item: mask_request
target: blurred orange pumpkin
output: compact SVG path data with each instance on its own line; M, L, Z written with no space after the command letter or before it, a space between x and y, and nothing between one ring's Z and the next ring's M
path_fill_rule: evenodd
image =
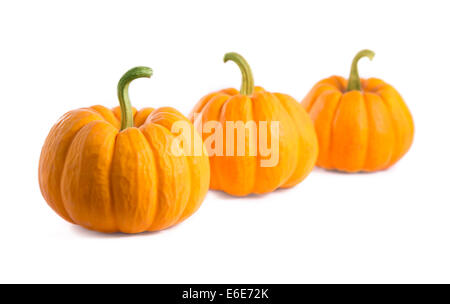
M147 108L137 111L131 106L128 96L128 85L134 79L141 77L150 77L152 73L151 69L144 67L137 67L127 72L119 82L118 91L120 106L112 110L99 105L67 112L52 128L42 148L39 166L39 181L42 194L49 205L62 217L70 222L95 231L133 233L160 230L179 223L195 212L201 204L208 189L210 176L208 160L205 149L203 155L195 156L184 155L182 150L179 156L170 153L170 148L177 135L171 132L171 126L178 121L186 121L191 127L193 136L200 138L189 121L175 109L166 107L157 109Z
M211 122L217 122L217 127L221 129L215 141L211 141L211 135L207 130L203 130L202 134L210 156L211 176L211 189L221 190L236 196L243 196L254 193L259 194L270 192L278 188L284 188L291 187L301 182L313 169L317 157L318 149L317 140L312 122L307 113L295 99L285 94L269 92L260 87L255 87L250 67L243 57L235 53L227 53L224 58L225 63L229 60L234 61L239 67L242 73L242 83L240 92L233 88L226 89L209 94L202 98L192 111L189 117L197 129L204 129ZM227 124L237 126L241 121L241 125L249 126L242 135L243 143L238 141L239 135L237 130L228 133ZM264 147L264 143L270 143L273 154L268 152ZM272 148L278 146L278 151ZM266 135L263 139L262 133Z
M400 95L392 86L377 78L360 79L357 67L358 61L363 57L373 58L374 54L371 50L363 50L356 55L352 63L350 76L348 81L341 76L332 76L317 83L303 100L302 104L309 113L314 123L319 143L319 156L316 165L328 169L335 169L348 172L373 171L385 169L396 163L409 149L413 141L414 127L412 116L408 108Z

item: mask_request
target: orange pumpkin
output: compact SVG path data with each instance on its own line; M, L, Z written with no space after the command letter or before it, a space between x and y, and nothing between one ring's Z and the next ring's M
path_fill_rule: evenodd
M175 109L167 107L157 109L145 108L139 111L132 108L128 96L128 85L133 79L152 76L151 68L137 67L127 72L119 82L118 89L120 107L110 110L100 105L74 110L67 113L53 126L42 148L39 166L39 181L42 194L49 205L65 220L92 230L103 232L112 232L135 233L165 229L182 221L194 213L200 206L208 189L210 176L209 164L206 152L197 156L187 156L179 144L180 154L172 153L174 139L180 140L179 136L171 131L172 124L179 121L186 121L194 136L200 138L189 121Z
M242 84L240 92L232 88L221 90L207 95L199 101L189 116L198 130L202 129L202 134L210 157L211 177L211 189L221 190L231 195L242 196L254 193L259 194L270 192L278 188L288 188L300 183L310 172L313 168L318 154L318 145L312 122L303 108L295 99L285 94L268 92L260 87L254 87L253 77L249 66L243 57L235 53L227 53L224 58L225 63L229 60L234 61L240 68L242 75ZM269 154L269 142L272 147L278 145L278 153L276 162L273 154ZM240 123L242 133L239 141L239 127L227 129L228 124L236 126ZM206 131L206 126L212 122L212 126ZM242 125L246 126L243 132ZM213 129L215 135L211 134Z
M356 55L352 63L350 76L348 81L342 77L336 76L324 79L317 83L303 100L302 104L309 113L314 122L319 142L319 154L317 165L324 168L350 172L366 171L370 172L385 169L396 163L409 149L413 141L414 127L412 116L408 108L400 95L392 86L377 78L361 79L359 77L357 66L359 60L364 57L373 58L374 54L371 50L363 50Z

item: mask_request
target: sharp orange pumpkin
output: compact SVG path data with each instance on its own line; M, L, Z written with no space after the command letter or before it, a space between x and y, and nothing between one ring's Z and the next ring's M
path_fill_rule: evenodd
M260 87L255 87L250 67L243 57L235 53L227 53L224 58L225 63L230 60L239 65L242 75L242 83L240 92L233 88L226 89L209 94L202 98L191 112L190 117L197 129L203 129L210 122L216 122L218 127L222 130L214 140L210 140L211 136L206 129L202 133L210 156L211 176L211 188L223 191L236 196L242 196L254 193L259 194L270 192L278 188L284 188L291 187L301 182L313 169L318 153L318 147L317 140L312 122L307 113L295 99L285 94L269 92ZM241 125L249 126L242 135L243 143L240 148L243 153L239 154L238 129L229 132L226 127L228 123L238 125L239 121ZM277 162L262 165L265 160L269 162L272 157L264 148L264 142L278 145ZM266 134L265 138L260 134ZM266 125L260 124L265 121Z
M359 60L364 57L373 58L374 54L371 50L363 50L356 55L352 63L350 76L348 81L341 76L332 76L317 83L303 100L302 104L309 113L314 122L319 142L319 154L317 165L327 169L335 169L346 172L373 171L385 169L396 163L409 149L413 141L414 127L412 116L407 106L400 95L392 86L377 78L361 79L359 77L357 66Z
M39 181L42 194L49 205L65 220L92 230L107 232L135 233L165 229L182 221L194 213L200 206L208 189L210 176L209 164L206 152L197 156L188 156L182 151L178 154L169 153L174 140L180 136L171 131L172 125L178 121L186 121L191 129L193 136L200 138L189 121L175 109L167 107L157 109L145 108L139 111L132 108L128 96L128 85L133 79L152 76L151 68L137 67L127 72L119 82L118 89L120 107L111 110L99 105L67 112L52 128L43 146L39 166Z

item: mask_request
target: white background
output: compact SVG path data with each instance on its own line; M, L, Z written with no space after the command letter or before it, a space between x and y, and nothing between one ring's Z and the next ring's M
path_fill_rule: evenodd
M450 22L448 1L310 1L306 4L296 1L2 1L0 5L0 106L1 110L0 185L0 282L137 282L160 283L346 283L450 282L449 119ZM240 85L240 74L235 64L222 62L223 53L234 51L243 54L252 66L256 82L269 90L287 93L301 100L316 81L334 74L347 77L354 54L364 47L376 51L374 61L360 60L361 77L377 76L394 85L406 100L415 120L416 132L412 149L399 163L387 171L371 174L341 174L315 169L306 180L293 189L275 192L268 195L234 198L218 192L209 192L200 211L180 225L162 232L136 235L106 235L88 231L65 222L50 209L40 194L37 173L40 150L49 130L61 115L72 109L98 104L117 106L116 83L125 71L138 64L154 68L154 78L136 80L129 89L133 106L172 106L187 114L202 96L213 90Z

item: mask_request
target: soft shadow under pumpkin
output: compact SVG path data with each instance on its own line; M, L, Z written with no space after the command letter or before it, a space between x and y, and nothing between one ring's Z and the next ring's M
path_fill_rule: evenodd
M89 230L81 226L76 225L72 225L72 230L80 236L82 237L89 238L94 238L98 239L101 238L105 239L114 238L129 238L143 236L148 236L157 234L165 230L157 231L145 231L140 233L134 234L128 234L119 232L111 233L98 232L93 230Z

